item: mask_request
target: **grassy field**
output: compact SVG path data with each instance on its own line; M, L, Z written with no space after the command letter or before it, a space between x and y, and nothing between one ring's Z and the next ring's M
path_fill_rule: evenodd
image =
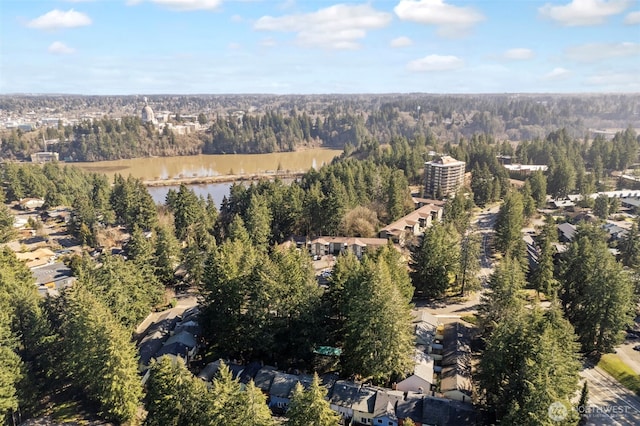
M601 357L598 366L619 381L623 386L637 394L640 395L640 376L637 374L615 354L606 354Z

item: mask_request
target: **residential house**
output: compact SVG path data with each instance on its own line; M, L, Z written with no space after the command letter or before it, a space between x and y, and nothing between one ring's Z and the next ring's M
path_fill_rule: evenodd
M403 246L413 238L422 235L427 228L431 227L433 222L442 220L443 212L443 205L429 204L421 207L405 216L386 226L379 231L379 238L390 239L401 246Z
M395 388L400 391L409 392L427 393L431 391L432 385L434 382L434 359L423 352L420 348L416 348L414 356L414 367L413 374L398 382Z
M206 382L211 382L214 378L218 371L220 367L221 360L217 360L207 364L198 374L196 377Z
M424 396L422 400L422 421L418 424L433 426L470 426L477 424L477 415L472 405L436 397Z
M537 165L515 164L504 164L503 166L508 172L510 177L522 179L538 171L544 172L547 171L548 167L547 165Z
M350 252L360 259L368 252L374 251L384 246L388 243L387 239L381 238L344 237L333 237L323 236L312 240L309 244L309 251L312 256L322 256L330 254L336 255L343 254Z
M42 152L36 152L30 155L32 163L40 163L57 162L59 159L59 153L55 152L44 151Z
M575 206L575 202L571 200L567 199L556 199L551 201L552 208L559 209L573 207Z
M440 367L435 365L433 361L442 359L441 352L443 348L441 342L443 338L441 331L442 326L437 318L433 315L421 310L414 312L414 319L413 323L414 327L415 339L414 369L412 374L395 385L396 389L407 392L429 392L434 382L434 372L439 371Z
M559 242L568 243L572 241L576 232L577 228L576 226L566 222L561 224L557 225Z
M423 400L423 394L408 392L403 400L399 400L396 405L396 414L399 426L403 426L405 419L410 419L418 426L422 426L423 412L422 406Z
M538 264L538 260L539 254L537 245L534 240L532 236L528 234L523 234L523 240L525 243L526 252L529 269L529 271L533 271Z
M72 286L76 279L73 275L71 269L61 262L51 263L30 269L33 275L40 294L44 296L57 296L62 289Z
M44 199L38 198L24 198L19 200L19 205L22 210L34 210L38 208L41 208L44 204Z
M445 201L428 198L426 198L416 197L412 196L412 200L415 206L415 209L418 209L426 205L431 205L444 208L444 207L446 203Z
M376 395L375 399L372 423L371 424L375 426L398 426L398 417L396 411L396 406L398 402L404 399L404 392L385 389L378 389Z
M609 236L609 241L618 241L624 238L629 230L623 228L618 225L614 223L608 222L601 227L606 231Z
M271 387L273 381L276 375L277 371L275 367L269 366L264 366L257 372L253 379L256 387L262 390L264 394L269 395L269 391Z
M356 383L342 380L334 384L329 400L330 406L333 410L339 413L345 421L351 421L367 425L371 425L372 423L376 392L372 389Z
M447 324L444 331L444 344L442 366L442 370L440 378L440 392L447 398L469 403L472 399L471 362L470 335L469 329L459 322Z
M287 411L290 401L297 383L299 383L306 389L311 383L314 377L307 375L296 375L276 372L273 378L269 391L269 407L275 412L283 414Z

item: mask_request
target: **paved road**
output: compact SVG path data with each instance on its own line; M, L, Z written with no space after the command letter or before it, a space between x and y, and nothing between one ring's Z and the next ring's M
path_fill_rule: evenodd
M628 365L636 374L640 374L640 352L632 349L640 344L640 339L627 339L624 343L616 348L616 353L624 363Z
M483 289L472 294L465 300L462 300L458 303L450 303L434 302L426 303L419 300L416 304L416 310L424 309L433 314L444 323L453 322L458 320L463 316L476 313L476 308L480 301L481 294L486 286L486 281L493 271L493 260L491 254L491 242L494 231L493 230L497 216L499 206L497 205L488 209L482 210L476 213L472 218L471 223L482 237L481 267L479 274L482 283Z
M586 424L590 426L607 426L611 425L622 426L640 425L640 399L630 391L625 388L609 375L597 367L595 368L586 368L579 374L587 381L589 389L589 400L587 412L588 421Z

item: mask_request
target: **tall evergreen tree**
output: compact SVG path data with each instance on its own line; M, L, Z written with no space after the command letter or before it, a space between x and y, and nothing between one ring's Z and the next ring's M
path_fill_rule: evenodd
M249 207L246 213L246 226L252 242L256 247L260 247L262 249L266 249L271 236L271 228L272 216L271 211L264 196L256 194L253 194L250 200Z
M213 381L212 386L210 390L213 402L211 407L213 412L213 420L210 424L217 426L275 426L275 421L271 418L271 413L266 403L265 397L262 393L252 382L247 386L246 391L243 391L238 380L234 380L227 366L222 362L217 376Z
M545 224L537 242L539 249L538 262L532 273L531 281L533 286L538 292L543 292L548 298L556 298L559 285L559 281L555 278L554 269L554 263L553 256L555 249L552 243L557 242L557 230L556 225L552 218L548 216L545 220Z
M318 375L314 374L313 380L308 389L304 390L300 383L297 383L287 413L288 420L286 426L337 426L340 420L340 416L330 408L329 402L325 398L328 391L320 385Z
M179 247L178 242L174 235L173 231L166 227L158 226L156 229L155 254L155 267L156 275L160 281L166 285L173 283L175 280L175 273L179 260Z
M548 417L548 408L553 402L560 401L570 407L569 400L575 393L580 365L578 361L577 345L571 325L564 319L557 305L544 314L538 309L527 311L523 309L502 319L489 338L479 366L479 382L489 409L501 423L530 426L558 424ZM568 420L575 424L575 416Z
M621 252L621 257L622 263L626 266L636 269L640 268L640 230L637 221L634 221L632 227L619 244L619 248Z
M589 352L594 350L603 353L607 352L623 340L622 332L630 322L635 301L630 276L615 259L608 249L603 231L597 227L584 225L580 227L563 258L560 297L567 317L574 326L583 350Z
M540 171L535 171L528 180L530 184L531 188L531 194L536 203L536 207L540 208L544 207L546 202L547 190L547 180L544 174Z
M455 281L459 266L460 252L459 237L452 225L435 223L432 227L426 230L419 245L412 249L410 266L412 270L411 275L412 281L416 291L416 295L429 298L436 298L444 296L446 292Z
M385 262L378 261L377 264L365 258L361 274L357 279L346 281L355 287L345 290L354 297L348 304L344 330L344 367L346 372L375 380L381 383L387 383L391 378L406 374L412 366L413 334L411 327L411 306L391 280L389 269Z
M496 249L505 255L520 258L524 253L524 245L522 237L522 230L524 219L524 210L522 195L515 191L511 191L506 196L503 203L500 208L495 225L495 239L494 244Z
M181 241L185 239L188 228L198 223L204 223L206 214L204 201L198 198L193 190L189 188L184 184L181 184L175 195L167 198L167 204L173 213L174 217L174 228L176 238Z
M478 312L480 318L479 327L485 334L489 331L493 330L501 321L510 316L517 314L521 309L524 303L522 291L526 283L525 275L519 262L511 257L507 257L502 259L494 271L489 280L488 285L490 292L486 293L481 296L481 301Z
M75 385L85 390L87 397L100 405L100 414L109 420L124 422L132 420L136 415L142 396L142 388L138 371L136 348L130 340L130 333L114 318L109 310L104 306L78 282L69 293L68 304L62 328L64 343L65 361L64 370Z
M607 195L601 193L595 200L593 211L594 215L598 217L603 220L607 218L609 214L609 200Z
M481 235L473 230L469 230L462 236L460 247L460 269L457 278L460 289L460 294L464 296L467 292L479 290L481 285L478 275L480 268L481 242Z
M5 197L4 190L0 187L0 243L8 242L15 235L14 222L14 218L13 216L5 204Z
M210 410L212 399L204 382L194 376L186 367L183 360L179 357L174 359L170 357L164 356L151 365L149 379L146 386L145 406L147 411L145 426L175 426L210 425L212 414Z

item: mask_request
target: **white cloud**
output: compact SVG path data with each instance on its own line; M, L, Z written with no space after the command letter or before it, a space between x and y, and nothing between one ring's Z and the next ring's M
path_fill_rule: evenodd
M406 47L413 45L413 41L409 38L405 36L400 37L395 38L390 42L390 46L395 48Z
M273 47L277 45L277 43L275 39L271 38L266 38L260 41L260 45L264 47Z
M636 25L640 24L640 11L633 11L635 12L631 12L625 17L624 22L627 25Z
M222 4L223 0L146 0L150 2L169 9L177 11L185 11L208 10L216 10ZM145 0L129 0L127 2L128 5L135 5L140 3Z
M570 71L566 69L561 67L556 67L558 68L555 68L551 71L542 77L546 80L561 80L566 78L570 76L571 72Z
M394 13L402 20L437 26L439 35L449 37L462 35L474 25L486 19L482 14L473 8L469 7L460 7L447 4L442 0L401 0L394 9Z
M55 9L28 22L27 27L46 30L52 30L64 28L72 28L91 25L92 21L87 15L81 12L78 12L73 9L67 11L63 11Z
M62 42L58 41L54 41L48 48L48 52L54 54L62 55L66 55L75 53L75 49L68 46Z
M422 72L445 71L455 70L464 66L464 61L456 56L445 56L432 54L420 59L414 60L407 64L407 70L414 72Z
M585 79L585 84L592 86L601 86L601 89L608 89L628 91L629 90L636 90L640 88L640 76L635 72L610 72L608 73L601 73L590 76Z
M509 60L525 60L533 58L534 53L531 49L523 48L514 48L508 50L504 52L503 57Z
M565 55L570 59L574 61L587 63L592 62L596 62L607 59L640 55L640 43L626 42L619 43L592 43L568 47L565 51Z
M548 3L539 8L539 12L544 16L566 26L583 26L603 24L607 17L621 13L632 4L632 0L572 0L569 4L563 5L555 5Z
M360 47L358 40L363 39L366 35L367 30L378 29L387 26L391 20L391 15L374 9L369 4L357 5L338 4L315 12L303 14L285 15L280 17L264 16L258 19L254 25L254 30L292 32L297 33L296 39L299 44L306 47L320 47L330 49L355 49Z
M232 42L228 44L228 48L233 50L237 50L242 48L242 45L238 43L234 42Z

